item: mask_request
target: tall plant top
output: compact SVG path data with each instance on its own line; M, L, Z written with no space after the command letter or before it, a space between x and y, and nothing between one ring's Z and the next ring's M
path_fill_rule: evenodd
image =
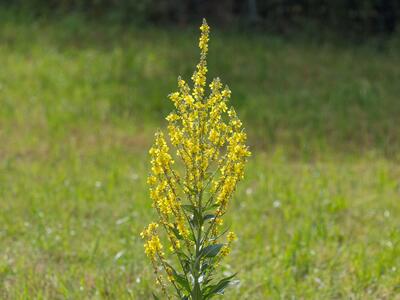
M182 79L178 77L178 91L168 95L176 109L165 118L168 122L168 138L160 131L156 133L154 144L149 152L151 157L151 174L148 179L153 207L157 212L158 219L147 226L141 235L145 242L145 252L151 261L158 284L167 299L209 299L218 294L222 294L234 276L222 277L219 266L222 259L229 254L231 244L236 238L235 233L225 230L223 219L238 182L244 177L244 166L247 158L250 154L241 122L233 108L227 108L231 93L230 89L222 84L218 77L209 84L209 94L207 87L207 58L209 37L209 25L203 20L199 42L200 60L192 77L192 88ZM162 230L165 234L160 236Z

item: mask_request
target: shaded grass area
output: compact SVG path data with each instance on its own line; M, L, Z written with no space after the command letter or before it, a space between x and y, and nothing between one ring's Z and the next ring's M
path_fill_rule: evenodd
M50 21L18 22L9 15L0 22L0 299L149 299L154 285L149 263L145 258L138 233L153 217L145 183L148 168L147 153L155 127L164 126L161 119L172 108L165 96L174 89L177 74L188 78L197 59L196 34L192 29L125 28L84 22L77 16ZM285 41L277 37L216 32L212 35L209 65L211 74L220 75L233 89L234 103L247 126L254 155L247 169L247 176L233 202L227 223L240 235L231 255L222 266L223 272L239 271L240 285L232 289L227 299L271 299L292 298L317 299L353 298L357 299L396 298L400 293L400 217L399 117L400 71L396 41L389 41L382 51L370 46L339 46Z
M313 157L326 151L352 153L373 151L392 157L397 156L400 137L398 122L400 111L398 96L400 92L400 58L398 54L399 44L396 38L381 43L379 47L364 45L344 45L336 46L328 42L324 43L288 42L277 37L243 33L221 32L215 31L212 35L209 62L210 76L220 76L233 90L233 105L238 108L248 127L254 146L269 150L274 149L278 145L283 145L296 156L304 154ZM140 124L158 123L172 107L166 96L176 88L176 78L180 74L189 79L197 59L197 33L192 29L169 28L165 29L147 28L143 29L87 23L76 15L56 21L34 21L30 23L18 22L6 17L1 24L0 35L2 42L0 49L1 70L0 75L2 102L0 113L1 118L26 119L26 111L34 122L44 122L51 131L57 133L80 122L118 122L122 119Z

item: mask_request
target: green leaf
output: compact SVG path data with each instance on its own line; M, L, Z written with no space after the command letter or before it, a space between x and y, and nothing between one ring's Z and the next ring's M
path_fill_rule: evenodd
M190 270L191 269L190 262L188 259L184 259L183 262L183 266L184 272L188 273Z
M189 212L194 213L195 210L196 212L196 208L192 205L181 205L181 207L185 210Z
M182 205L182 208L192 214L190 220L191 224L196 227L202 225L202 216L197 209L197 208L192 205Z
M174 270L173 271L173 276L177 283L183 288L190 293L190 287L189 283L185 277L183 275L179 274Z
M190 286L185 276L182 275L177 273L174 267L171 266L168 262L164 262L165 265L172 271L172 275L177 283L183 288L190 293Z
M215 245L210 245L204 248L200 251L200 257L215 257L219 252L223 246L223 244L213 244Z
M152 293L154 300L159 300L159 298L153 293Z
M220 205L218 204L213 203L211 204L204 209L206 211L218 208Z
M215 215L213 214L208 214L203 217L203 221L206 221L210 219L214 219L215 217Z
M193 225L197 227L198 226L202 226L202 217L198 212L196 209L193 214L192 222L193 220Z
M232 275L227 277L220 280L217 284L210 286L209 287L205 296L205 299L208 299L218 294L223 294L224 292L224 291L231 281L232 278L236 276L236 274L234 274Z

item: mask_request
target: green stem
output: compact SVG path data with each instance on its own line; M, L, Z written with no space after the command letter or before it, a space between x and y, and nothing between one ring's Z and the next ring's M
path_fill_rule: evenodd
M200 285L199 281L200 273L200 253L202 246L202 219L198 220L197 229L197 234L195 244L195 255L193 268L194 286L192 294L192 299L195 300L202 300ZM201 202L202 204L203 191L200 191L198 199L198 210L197 212L199 217L202 218L202 211Z

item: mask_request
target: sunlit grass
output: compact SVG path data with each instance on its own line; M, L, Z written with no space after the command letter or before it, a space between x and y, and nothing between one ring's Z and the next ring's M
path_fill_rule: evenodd
M148 299L153 276L143 254L142 243L137 234L151 218L150 203L147 196L144 176L148 167L143 154L145 147L124 142L110 131L110 134L84 135L79 138L72 136L54 148L42 141L44 149L49 148L47 152L32 150L2 161L1 170L1 265L1 298L18 299L28 295L49 298L89 298L99 294L104 297ZM353 296L362 298L391 297L398 293L399 257L399 184L400 168L389 161L371 157L338 164L337 160L312 164L290 161L280 153L268 155L258 154L249 166L247 179L241 186L233 204L229 221L240 237L226 266L227 271L240 271L239 276L242 282L238 289L231 292L230 297L253 299L289 297L324 298Z

